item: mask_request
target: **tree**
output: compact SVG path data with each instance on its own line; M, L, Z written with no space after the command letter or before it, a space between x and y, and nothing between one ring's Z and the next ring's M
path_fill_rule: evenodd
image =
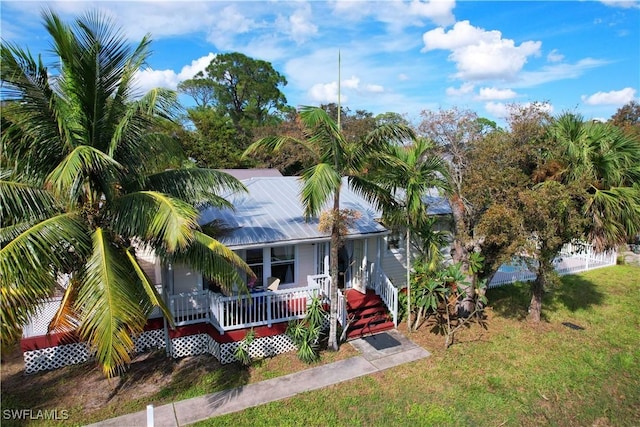
M286 98L279 88L287 84L285 77L276 71L269 62L253 59L240 53L235 52L226 54L217 54L206 68L206 77L213 82L213 93L217 109L222 113L229 116L236 127L244 129L250 128L257 124L263 124L276 113L286 110Z
M202 72L198 72L193 78L180 82L177 87L178 91L191 97L194 99L197 108L202 109L214 106L215 102L214 91L215 87L213 79L205 78Z
M640 102L632 101L619 108L609 121L613 125L621 128L624 132L629 133L637 138L640 138Z
M229 203L215 194L220 190L245 190L241 183L226 174L204 169L165 169L170 164L159 162L165 152L173 152L173 140L160 132L162 119L173 116L176 94L158 88L136 99L133 83L137 71L149 56L150 38L146 37L131 50L124 35L114 29L114 23L97 12L89 13L66 25L54 12L43 12L44 25L52 39L52 48L57 60L52 72L27 52L14 45L2 44L2 162L0 166L0 202L2 217L0 228L0 277L3 344L19 337L19 330L43 298L49 296L61 273L70 277L63 299L49 330L76 328L81 339L89 344L106 375L112 376L128 365L134 346L132 337L141 332L154 305L173 321L169 310L136 259L136 248L152 248L165 263L186 263L226 287L243 285L238 269L250 272L248 266L234 253L198 227L195 202L229 207Z
M440 249L435 240L436 235L432 233L432 225L427 214L427 205L424 200L425 195L433 188L445 189L446 184L447 166L443 159L433 153L433 145L425 139L417 139L412 146L389 146L387 151L382 153L374 159L377 166L372 174L377 182L390 190L398 202L385 207L384 223L404 227L406 231L406 242L407 246L406 259L408 329L411 330L410 262L411 262L410 249L412 231L420 237L429 237L428 242L422 241L413 244L421 249L426 242L427 246L425 252L431 256L427 263L435 267L440 257Z
M452 255L454 263L460 263L462 271L467 274L464 283L474 283L470 268L470 255L475 251L479 251L482 237L475 235L475 222L474 207L470 205L465 195L464 189L469 163L469 154L474 146L483 136L484 123L478 122L477 114L468 110L459 110L455 108L450 110L430 111L421 112L423 118L418 128L419 134L435 142L438 151L446 160L449 168L448 179L448 197L452 211L454 234L453 232ZM467 290L469 296L463 300L460 308L464 312L469 313L473 312L473 286L469 286Z
M301 176L302 186L300 195L307 217L318 216L327 202L333 200L333 206L330 212L331 226L330 272L331 276L329 349L337 350L339 345L337 331L338 251L342 243L343 213L340 209L340 195L343 177L348 177L348 185L380 207L386 203L391 203L390 196L374 183L363 176L363 168L369 157L379 151L387 144L392 141L402 142L413 137L413 130L403 126L385 126L377 128L368 134L363 143L351 142L347 140L337 124L324 109L315 107L302 107L300 111L300 120L304 127L306 138L301 140L285 136L273 136L263 138L255 142L246 150L245 156L259 151L276 152L288 144L294 144L316 158L315 164L304 170Z

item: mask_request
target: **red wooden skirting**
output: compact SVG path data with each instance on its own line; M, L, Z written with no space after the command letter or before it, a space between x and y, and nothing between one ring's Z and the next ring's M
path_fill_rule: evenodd
M231 331L221 334L210 323L199 323L197 324L176 327L175 329L169 329L169 335L171 339L175 338L206 333L219 343L228 343L242 341L251 328ZM21 339L21 350L24 352L53 347L80 342L76 333L56 333L47 335L25 338ZM271 327L266 326L256 327L253 328L257 338L279 335L285 333L289 322L274 323ZM144 329L146 331L161 329L163 328L163 318L150 319Z

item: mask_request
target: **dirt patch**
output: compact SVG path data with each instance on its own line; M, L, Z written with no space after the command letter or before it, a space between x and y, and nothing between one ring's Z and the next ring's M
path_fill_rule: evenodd
M93 422L127 413L143 410L147 404L161 405L174 401L236 387L303 370L318 365L352 357L359 353L349 345L343 345L339 352L323 352L320 362L311 366L301 362L293 352L257 361L247 367L237 364L221 365L213 356L205 355L177 359L167 358L163 351L143 354L135 358L126 373L116 378L106 379L99 368L92 362L29 375L25 374L22 353L17 351L3 357L1 373L2 409L65 410L69 417L66 423L75 425ZM39 419L28 422L2 419L2 427L16 425L48 425Z

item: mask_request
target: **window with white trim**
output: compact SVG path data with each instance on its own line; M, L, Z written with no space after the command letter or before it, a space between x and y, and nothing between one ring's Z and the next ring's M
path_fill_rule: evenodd
M270 261L271 265L271 276L279 278L282 284L294 283L296 278L295 271L295 246L280 246L280 247L271 247L271 257Z
M262 287L263 283L264 260L263 259L263 248L257 248L255 249L247 249L246 252L246 260L245 258L247 264L255 274L257 277L254 287Z
M391 232L392 233L386 236L387 248L388 251L392 251L396 252L404 249L404 232L397 228L392 228Z

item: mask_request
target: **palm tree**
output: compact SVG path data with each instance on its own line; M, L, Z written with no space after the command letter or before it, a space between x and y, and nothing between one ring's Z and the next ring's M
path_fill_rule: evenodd
M175 93L157 88L137 98L134 84L136 72L149 56L150 39L146 37L132 49L111 21L97 13L87 13L68 26L54 12L43 12L43 22L53 41L52 46L58 62L51 73L42 61L16 46L3 44L1 48L2 70L2 151L0 169L0 271L3 344L19 337L19 330L43 298L50 296L61 274L70 276L60 308L49 330L76 328L81 339L89 344L107 377L115 374L129 363L134 344L131 338L142 331L152 307L157 305L172 322L170 312L136 259L136 249L152 249L166 263L186 263L226 287L243 285L237 268L250 271L243 261L198 226L196 204L231 205L215 194L222 190L245 190L241 183L226 174L204 169L167 169L175 159L175 143L159 130L158 122L171 116L176 106Z
M361 142L349 142L341 131L338 124L321 108L307 106L300 109L300 119L305 129L306 139L302 140L286 136L275 136L263 138L255 142L246 150L245 155L263 151L270 153L279 151L287 145L292 144L309 152L316 160L316 164L304 170L301 176L302 183L301 198L307 218L318 216L332 198L331 224L330 275L331 275L329 348L337 350L339 345L337 331L338 253L342 243L343 214L340 210L340 194L343 177L348 177L348 185L379 207L391 202L389 195L373 182L365 178L363 174L372 155L383 150L384 146L394 141L402 142L413 137L413 131L405 125L384 125L373 130Z
M563 244L575 239L586 240L598 250L612 249L625 242L640 231L640 140L611 125L597 122L585 122L581 116L567 112L553 120L548 129L551 149L550 155L541 168L546 181L534 187L533 191L541 194L531 194L532 198L538 197L536 209L541 210L545 204L552 206L553 214L546 217L555 217L562 226L547 240L556 243L550 244L541 238L550 229L542 214L538 215L545 229L538 232L538 272L536 281L532 285L532 297L529 311L531 321L539 322L545 280L553 269L552 261ZM571 215L562 212L577 211L581 221L571 221Z
M390 225L405 227L406 233L406 265L408 330L411 330L410 259L411 232L416 233L420 241L416 243L417 248L422 252L427 262L434 267L440 260L439 236L432 232L432 224L427 215L427 205L424 200L430 189L434 188L445 189L448 175L448 168L446 162L440 157L433 154L433 145L427 139L419 138L410 146L389 146L387 151L380 154L376 159L376 168L373 172L376 181L390 190L397 200L402 199L400 203L387 206L385 210L385 222Z

